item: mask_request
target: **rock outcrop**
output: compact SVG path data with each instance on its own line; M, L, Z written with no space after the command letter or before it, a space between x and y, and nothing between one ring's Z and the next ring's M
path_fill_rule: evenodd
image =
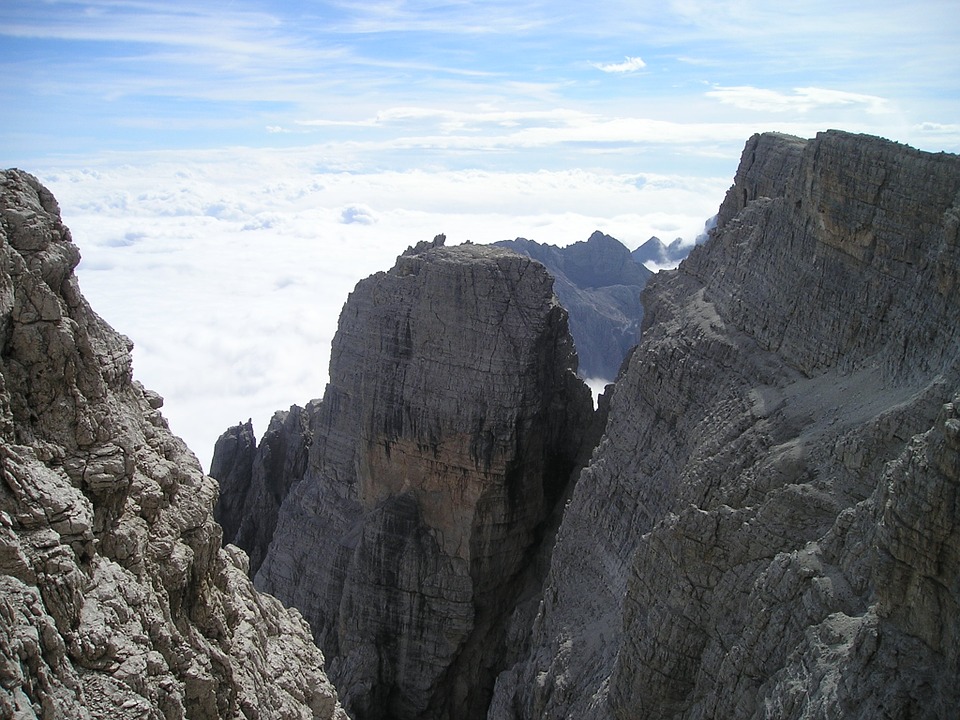
M569 314L570 331L575 343L579 360L579 374L586 379L614 380L626 355L637 342L643 315L640 294L652 273L632 257L630 251L616 239L597 231L586 240L562 248L521 238L496 243L541 262L555 278L554 289L559 300Z
M247 575L247 557L235 547L221 548L221 530L211 516L218 489L160 415L161 398L132 380L130 343L89 309L73 273L80 255L61 219L55 198L33 177L17 170L0 173L0 718L173 719L186 718L345 718L323 670L323 660L300 614L255 591Z
M809 141L774 134L751 137L711 238L674 271L657 275L647 285L643 337L613 392L606 434L579 480L560 527L528 654L498 678L490 719L521 718L950 717L960 705L957 621L960 602L960 531L956 522L960 456L960 157L925 153L875 138L828 131Z
M551 278L540 264L504 249L470 244L447 248L440 236L399 256L393 269L360 282L344 306L331 352L330 379L322 400L277 416L250 460L250 429L242 426L229 430L218 442L213 468L223 473L220 509L226 528L238 528L233 541L249 544L255 558L265 546L255 583L303 612L325 654L345 707L358 720L389 718L483 718L497 673L516 659L535 611L550 544L572 475L596 439L590 391L576 376L577 359L567 328L567 315L554 296Z

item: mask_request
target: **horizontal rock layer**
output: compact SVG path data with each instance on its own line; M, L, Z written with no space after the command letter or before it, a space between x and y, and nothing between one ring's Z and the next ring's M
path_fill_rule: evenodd
M323 673L323 659L300 615L252 589L246 556L235 548L220 549L221 531L211 515L218 488L160 416L161 398L132 380L130 343L90 310L72 273L80 255L61 221L55 198L33 177L17 170L0 173L0 718L50 718L344 718L333 689Z
M499 677L489 718L943 717L959 706L957 634L960 538L953 520L957 498L960 318L960 157L925 153L875 138L828 131L810 142L777 134L751 138L710 240L673 272L659 274L647 284L643 337L613 393L606 433L578 484L563 519L528 654Z

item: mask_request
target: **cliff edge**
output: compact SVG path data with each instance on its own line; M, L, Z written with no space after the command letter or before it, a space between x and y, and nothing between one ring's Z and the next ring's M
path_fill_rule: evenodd
M606 432L563 517L528 654L499 677L489 718L692 718L948 717L960 706L958 624L960 605L960 535L955 520L960 467L960 157L922 152L877 138L830 131L808 141L775 133L751 137L708 243L695 249L678 270L656 275L646 286L644 333L613 393Z
M159 411L162 399L132 380L130 344L93 312L80 293L74 273L80 255L61 219L55 199L32 175L14 170L0 173L0 718L167 719L189 718L346 718L322 670L324 661L300 615L252 588L245 554L233 547L221 549L221 531L211 515L218 488L181 441L172 435Z

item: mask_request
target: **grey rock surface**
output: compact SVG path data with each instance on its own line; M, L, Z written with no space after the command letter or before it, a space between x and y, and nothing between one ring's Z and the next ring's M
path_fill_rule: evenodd
M392 269L360 282L344 306L331 354L330 381L322 399L303 408L294 434L277 418L275 437L299 437L274 456L273 471L261 475L255 463L247 498L267 487L288 487L255 584L303 611L325 653L345 707L356 718L483 718L497 673L512 662L524 643L549 558L542 555L575 471L596 439L591 393L576 375L577 359L567 327L567 314L554 297L552 280L541 264L499 247L469 245L445 248L440 237L404 252ZM230 429L222 439L225 467L245 430ZM288 461L291 454L306 453L305 465Z
M300 614L255 591L248 577L247 557L236 548L221 549L221 530L211 515L218 488L181 441L172 435L159 411L163 400L132 380L130 343L94 313L81 294L73 270L80 259L52 195L26 172L0 172L0 718L169 719L187 718L346 718L323 671L323 660Z
M579 374L586 379L614 380L627 353L637 343L643 316L640 294L652 273L632 257L628 249L614 238L597 231L585 240L562 248L521 238L497 243L541 262L555 279L554 287L557 297L569 314L569 323L579 359Z
M957 621L960 598L960 533L955 522L960 454L958 403L960 388L960 157L925 153L875 138L828 131L809 141L774 134L751 137L711 238L675 271L659 274L647 284L643 338L613 392L606 434L579 480L560 527L528 654L499 676L489 718L696 718L951 717L960 703Z

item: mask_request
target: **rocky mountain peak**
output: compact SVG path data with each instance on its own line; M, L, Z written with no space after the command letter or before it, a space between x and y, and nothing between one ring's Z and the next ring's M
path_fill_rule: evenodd
M622 242L597 230L585 241L559 247L522 238L496 243L543 263L555 280L554 289L559 300L569 314L570 330L575 342L580 363L579 372L582 378L610 382L614 380L625 356L638 340L643 311L640 301L640 294L652 272L636 262Z
M245 460L245 429L230 429L218 444L214 466L233 469L223 479L219 512L227 528L239 521L238 543L250 538L267 547L255 583L302 610L330 661L330 672L354 718L483 717L497 673L517 650L510 628L517 617L529 619L544 569L544 543L576 469L594 442L591 393L576 376L577 360L567 326L567 314L553 295L553 281L541 264L503 248L468 244L450 247L432 243L400 256L393 268L360 282L345 304L331 352L330 380L322 399L274 421L252 460ZM277 505L267 500L283 487Z

